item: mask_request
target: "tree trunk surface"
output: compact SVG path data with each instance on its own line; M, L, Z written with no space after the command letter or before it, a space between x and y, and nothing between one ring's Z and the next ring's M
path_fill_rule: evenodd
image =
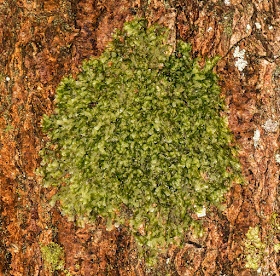
M259 273L263 275L279 275L280 257L272 248L280 239L276 232L272 235L271 214L279 214L279 161L280 67L280 2L275 0L211 0L207 1L191 0L164 1L152 0L0 0L0 175L0 275L41 275L243 275L257 275L256 270L245 268L244 242L248 228L259 225L262 242L270 237ZM144 262L138 258L134 240L123 227L107 232L101 217L98 223L80 228L60 214L59 204L51 208L48 202L56 189L41 187L34 172L40 163L38 153L48 139L41 129L42 115L53 113L56 87L64 76L78 73L83 60L101 54L116 28L120 29L126 21L132 20L136 15L145 16L151 24L157 22L172 29L170 40L175 43L176 38L191 43L193 57L202 56L202 60L218 55L222 56L215 69L220 77L220 86L229 109L228 116L229 127L240 147L240 159L247 185L234 184L226 196L225 211L219 211L214 207L202 219L206 235L196 240L190 232L186 233L184 249L180 250L174 246L170 246L168 252L159 256L160 264L153 270L147 269ZM58 243L65 251L65 268L51 274L44 264L40 247L51 242ZM237 46L245 51L246 66L241 72L235 52Z

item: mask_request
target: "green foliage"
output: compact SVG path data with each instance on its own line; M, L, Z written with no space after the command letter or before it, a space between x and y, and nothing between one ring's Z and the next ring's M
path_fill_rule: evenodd
M42 257L44 261L46 268L52 273L56 270L62 270L64 267L65 262L64 259L64 251L62 247L61 247L57 244L53 242L50 243L50 244L43 246L41 246L41 249Z
M225 105L220 96L220 89L217 83L217 77L212 71L219 58L208 60L201 70L197 59L191 59L191 46L179 40L175 54L167 55L169 47L167 43L168 31L158 25L148 28L145 19L137 19L124 25L123 31L117 31L113 40L101 56L84 62L82 69L76 80L71 76L63 79L57 89L55 114L43 117L42 127L51 140L41 151L42 161L40 171L45 187L50 185L58 187L58 193L53 197L52 202L59 200L64 214L70 215L70 219L77 218L80 223L84 221L94 221L99 214L107 219L108 230L112 229L114 224L126 224L134 235L141 255L143 245L150 249L159 250L159 245L163 248L176 240L178 245L182 244L185 231L192 225L200 229L196 221L190 215L205 206L212 204L219 206L234 178L241 175L239 162L236 158L236 149L228 146L232 139L225 120L219 113L225 109Z

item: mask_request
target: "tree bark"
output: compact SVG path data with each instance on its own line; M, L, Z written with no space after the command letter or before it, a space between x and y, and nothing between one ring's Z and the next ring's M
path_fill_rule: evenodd
M55 242L63 247L65 254L65 270L56 271L54 275L105 275L255 275L256 271L245 268L244 241L249 227L260 226L263 242L272 233L271 216L273 212L279 214L279 164L277 157L279 153L280 75L280 2L275 0L227 0L223 1L175 0L133 0L43 0L0 0L0 189L1 216L0 239L0 275L51 275L42 261L40 246ZM156 22L172 29L169 40L175 45L176 38L191 43L193 57L202 56L202 65L206 57L222 56L216 67L222 91L229 109L228 116L229 127L240 147L240 159L247 184L243 186L235 183L226 196L225 211L221 212L213 207L203 219L205 235L197 240L190 231L186 234L186 242L182 251L174 246L169 248L168 253L159 256L160 264L154 271L149 271L137 256L133 239L123 227L107 232L102 219L94 225L87 225L84 229L76 226L60 213L59 205L50 208L48 201L55 192L54 188L41 188L34 172L41 162L37 154L48 138L41 131L40 122L43 114L52 114L54 107L54 99L56 87L64 76L78 73L83 60L101 54L116 28L120 29L125 21L132 20L136 15L145 16L151 25ZM276 233L271 242L267 244L266 255L261 266L261 275L279 275L279 255L273 249L273 245L279 241ZM242 71L237 55L237 46L245 51Z

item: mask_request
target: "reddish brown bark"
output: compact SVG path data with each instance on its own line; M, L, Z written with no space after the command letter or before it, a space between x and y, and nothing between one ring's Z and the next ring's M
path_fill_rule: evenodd
M0 143L0 201L1 205L0 250L0 275L48 275L41 258L40 243L47 244L53 241L61 245L65 252L65 267L73 275L186 275L254 275L253 271L244 268L245 260L240 257L244 250L243 241L249 226L261 225L263 238L270 230L269 217L273 211L279 213L278 187L279 179L278 165L275 161L275 154L279 152L279 128L270 128L265 124L268 120L279 121L279 72L280 34L279 23L280 5L276 0L252 1L231 0L229 6L223 1L198 1L192 0L164 1L140 1L62 0L58 1L0 0ZM58 205L52 208L47 201L56 190L41 188L34 173L39 164L38 153L47 138L40 129L40 121L44 113L50 114L54 107L53 101L57 85L65 75L78 73L82 60L101 55L115 28L122 28L123 22L133 19L136 14L147 17L150 23L158 22L173 29L178 38L193 43L193 56L209 57L218 55L222 57L216 68L224 96L229 107L229 126L241 148L240 158L248 185L242 186L235 184L227 195L226 209L222 213L213 208L203 220L206 232L203 238L195 239L190 233L186 233L186 245L182 251L171 246L167 254L160 256L161 264L154 272L148 273L143 263L138 259L132 239L122 227L107 233L101 219L96 225L88 225L83 229L76 226L60 214ZM237 45L246 51L247 67L241 72L237 70L233 53ZM279 254L267 257L266 266L273 275L279 275ZM260 140L258 146L254 146L253 136L257 127L260 131ZM66 275L62 270L56 275Z

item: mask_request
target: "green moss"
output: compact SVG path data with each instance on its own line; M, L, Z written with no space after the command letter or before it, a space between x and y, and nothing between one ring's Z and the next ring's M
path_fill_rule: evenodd
M212 71L219 58L209 59L201 70L197 59L191 59L191 46L179 40L175 53L167 55L169 47L167 43L168 30L157 25L147 29L147 20L137 19L124 25L123 31L118 31L104 53L98 58L93 58L83 63L82 71L75 80L70 76L63 79L57 90L55 114L43 117L43 128L51 140L41 151L42 160L39 172L46 187L50 185L58 186L58 193L52 198L52 203L59 199L64 214L73 220L75 216L81 224L87 221L94 222L97 216L101 215L107 219L108 230L112 229L114 224L126 224L135 237L140 255L147 249L156 252L172 243L182 245L185 231L191 226L200 231L200 224L190 216L205 206L213 205L220 206L224 194L229 188L233 180L241 176L240 166L236 156L236 149L228 145L232 139L225 118L219 116L225 108L224 100L220 98L220 89L217 83L218 78Z
M14 127L11 125L9 123L3 131L6 133L12 130L14 130Z
M234 10L231 10L226 13L225 13L223 18L222 23L224 27L224 32L228 37L232 36L232 26L233 22Z
M64 269L65 262L64 261L64 251L62 247L61 247L57 244L53 242L50 243L50 244L43 246L41 246L41 251L43 260L46 268L52 273L56 270L60 270Z
M256 270L261 266L261 262L262 262L265 255L264 251L266 247L266 244L262 242L261 241L259 234L259 226L254 227L253 229L251 226L246 234L247 240L245 241L246 255L246 266L247 268L251 268Z
M244 255L243 255L246 259L246 263L245 267L257 270L265 267L264 258L269 254L266 252L274 252L274 255L278 253L280 249L280 243L275 243L275 238L280 232L280 227L279 222L278 224L279 219L276 213L273 213L271 217L270 231L269 231L267 236L261 239L260 234L260 229L259 225L254 227L250 227L246 235L246 239L244 242L245 249L244 250ZM269 250L270 247L273 250Z
M224 29L225 34L230 37L231 35L232 37L232 27L230 26L226 26Z

